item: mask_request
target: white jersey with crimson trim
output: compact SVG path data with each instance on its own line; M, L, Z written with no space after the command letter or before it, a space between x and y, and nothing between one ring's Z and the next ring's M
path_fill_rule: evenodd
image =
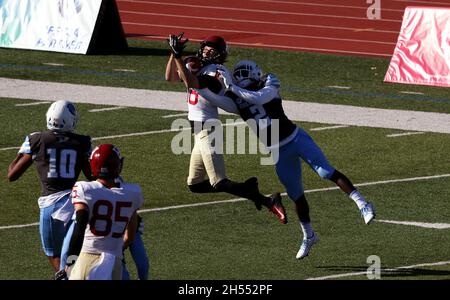
M86 229L82 248L81 252L94 253L100 253L104 252L112 254L122 258L123 237L126 227L133 213L142 206L144 200L142 194L140 186L136 184L125 183L117 188L108 188L97 181L85 182L87 181L80 181L75 183L71 195L73 204L77 204L82 203L88 206L89 214L89 221Z
M218 108L199 94L198 90L206 88L213 90L210 85L212 82L215 86L215 90L214 92L220 95L224 95L225 91L224 87L221 85L220 81L215 78L217 69L223 66L214 64L209 64L201 69L196 75L199 79L200 85L200 89L188 89L188 97L187 101L188 105L188 119L191 121L195 121L204 122L210 119L218 119ZM201 80L209 77L210 80Z

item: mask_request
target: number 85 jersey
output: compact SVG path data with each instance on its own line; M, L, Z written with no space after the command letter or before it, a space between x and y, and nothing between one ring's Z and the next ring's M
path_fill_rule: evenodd
M122 256L123 236L128 223L134 212L142 206L143 202L143 198L140 186L136 184L124 183L119 187L115 188L108 188L97 181L85 182L87 181L78 181L73 187L71 196L73 204L84 204L88 207L89 213L89 221L86 229L82 248L81 252L96 253L106 252L114 255L120 257Z

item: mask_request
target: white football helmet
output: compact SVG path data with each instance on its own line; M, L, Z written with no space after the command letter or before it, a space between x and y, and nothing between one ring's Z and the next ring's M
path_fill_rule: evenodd
M46 118L47 128L50 130L54 130L72 132L75 128L77 124L79 117L75 107L71 102L63 100L59 100L51 104L46 114Z
M254 61L246 60L240 60L234 67L233 74L233 78L236 84L243 88L247 87L252 83L261 81L262 71L258 65Z

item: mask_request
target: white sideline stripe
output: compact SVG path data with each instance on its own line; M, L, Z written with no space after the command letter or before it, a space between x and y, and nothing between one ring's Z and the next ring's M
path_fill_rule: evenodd
M27 103L19 104L15 104L16 107L29 106L39 105L46 104L50 104L51 102L46 101L44 102L37 102Z
M436 223L418 222L404 221L384 220L379 220L375 219L374 221L384 223L394 224L401 225L413 226L425 228L438 229L446 229L450 228L450 224L444 223Z
M187 113L181 113L179 114L171 114L162 116L162 118L168 118L177 117L186 116L189 114Z
M221 21L228 21L236 23L236 22L249 23L262 24L281 25L286 26L305 27L318 28L340 30L361 31L365 31L386 33L390 33L398 35L398 31L380 30L375 29L371 28L365 28L357 29L349 27L329 26L324 25L302 24L297 23L275 22L268 22L257 20L259 21L253 20L239 20L231 18L214 18L185 15L172 14L158 13L145 12L125 10L121 10L120 13L137 14L143 15L162 16L181 18L198 19L204 20Z
M407 266L403 266L395 268L381 269L381 276L383 272L394 272L400 270L418 268L418 267L439 266L446 265L450 264L450 261L440 261L442 262L429 263L425 263ZM307 278L306 280L322 280L338 278L355 276L362 275L366 275L368 271L363 271L361 272L355 272L338 274L326 276L318 277Z
M195 207L199 206L212 205L226 203L231 203L243 201L248 201L247 199L241 198L232 199L215 201L208 202L179 205L164 207L147 209L139 210L138 213L143 213L169 210L181 208ZM391 183L404 182L425 180L441 178L450 177L450 174L443 174L430 176L407 178L388 180L382 181L370 182L355 184L357 187ZM31 224L19 225L1 226L0 229L8 229L35 226L40 223L33 223ZM306 190L305 193L311 193L335 190L340 189L337 187L328 187L330 188L325 188ZM282 193L283 196L286 196L286 193Z
M318 131L334 129L344 128L351 127L348 125L337 125L335 126L319 127L308 129L311 131Z
M423 134L426 132L407 132L407 133L391 134L385 136L388 137L398 137L405 136L414 135Z
M351 89L351 87L343 86L328 86L329 88L342 89Z
M88 112L97 112L108 111L117 110L124 109L127 107L122 107L118 106L120 107L112 107L108 108L94 109L88 110Z

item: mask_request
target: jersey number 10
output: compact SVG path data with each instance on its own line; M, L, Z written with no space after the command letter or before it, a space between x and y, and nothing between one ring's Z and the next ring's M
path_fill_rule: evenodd
M47 174L47 178L75 178L75 167L77 155L76 151L72 149L64 149L60 150L58 155L58 149L52 148L47 149L47 153L49 156L49 170ZM59 164L58 161L58 156L59 158Z

